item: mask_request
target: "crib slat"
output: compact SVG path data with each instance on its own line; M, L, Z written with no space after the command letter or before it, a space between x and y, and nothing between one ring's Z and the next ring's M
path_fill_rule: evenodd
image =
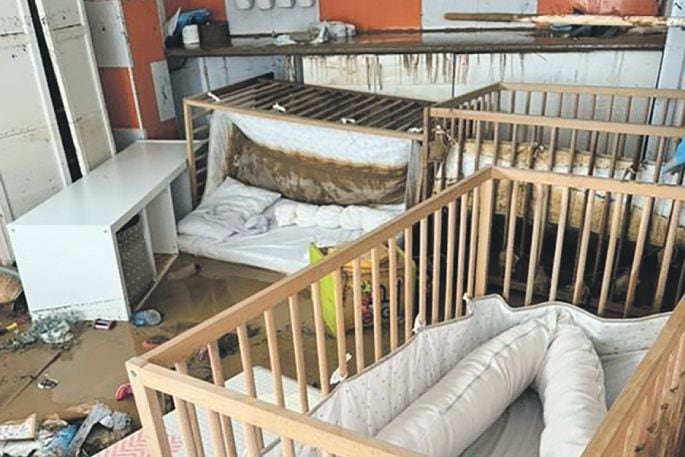
M662 258L662 262L659 275L657 282L656 291L653 306L655 312L660 312L661 310L669 271L680 218L680 214L683 201L677 200L673 202L672 211Z
M634 254L629 279L624 310L624 317L629 317L632 311L641 264L648 233L648 229L652 212L654 199L648 197L643 208L634 250Z
M553 261L553 266L550 287L549 300L552 301L556 300L558 288L561 262L563 252L563 248L569 205L570 189L566 187L562 191L560 209L555 246Z
M468 194L461 195L460 204L459 237L459 245L457 257L457 276L455 298L455 316L458 317L462 315L462 308L464 289L465 269L466 261L465 263L467 230L468 204Z
M618 235L620 224L619 226L624 203L624 196L617 193L615 197L614 212L612 216L609 237L609 242L607 249L604 271L598 307L598 315L603 316L605 313L607 301L611 285L611 280L612 276L614 259L616 251L616 246L618 242ZM606 198L609 198L608 193Z
M317 281L310 285L312 298L315 329L315 333L319 374L322 393L325 396L330 393L330 388L328 376L328 365L326 352L325 331L321 305L321 298L320 283Z
M445 320L448 320L452 318L454 303L452 295L453 295L454 266L456 218L456 201L451 201L448 206L447 251L445 287L445 296L444 300L445 304Z
M509 204L506 249L504 267L503 290L503 297L507 300L509 299L512 273L513 273L513 262L517 213L519 185L519 181L514 181L512 185L510 182L510 197Z
M289 296L289 308L291 328L296 371L300 401L301 412L305 413L309 410L305 363L302 334L302 323L300 311L299 299L297 294Z
M587 194L586 206L586 210L584 218L584 222L579 251L579 255L576 272L576 278L572 304L578 305L581 297L581 293L584 288L584 278L585 266L587 258L588 247L592 223L592 212L594 203L595 191L590 189Z
M372 293L373 315L374 352L375 361L377 361L383 356L382 339L382 309L380 283L380 277L379 256L378 247L371 248L372 272Z
M474 298L475 280L475 274L477 250L478 231L479 223L479 211L478 209L480 205L479 188L474 188L473 193L471 213L471 222L468 266L467 289L467 294L470 298Z
M419 269L419 319L421 323L426 323L427 277L427 229L428 222L426 217L420 220L420 237L419 260L420 264Z
M278 346L277 332L274 318L273 309L267 309L264 313L265 329L266 329L269 358L272 374L272 378L275 396L276 404L282 408L285 408L285 398L283 384L283 379ZM285 436L281 436L282 447L284 456L289 457L294 457L294 449L292 440Z
M440 263L441 251L442 225L442 210L440 209L434 212L433 225L433 268L431 285L432 283L432 313L431 322L436 324L439 320L440 302L440 297L439 288L440 284L441 262Z
M478 207L474 206L474 210L479 212L478 238L477 247L477 262L475 282L475 296L484 296L487 292L488 273L491 232L492 226L492 213L494 185L494 180L489 180L480 185L480 202Z
M181 430L182 440L187 454L191 456L204 457L204 452L202 444L196 409L193 404L175 397L173 397L174 403L178 412L178 417ZM175 366L176 372L186 375L188 374L186 362L176 362Z
M252 361L251 356L249 339L246 324L241 324L236 329L238 338L240 355L245 381L245 387L247 395L257 399L257 394ZM263 435L261 429L246 423L244 425L244 432L246 437L248 453L250 457L258 455L260 450L263 446Z
M390 341L391 351L394 352L398 346L398 315L397 264L397 242L394 236L388 240L389 258L389 283L388 287L389 291L389 301Z
M231 418L214 412L210 410L209 417L215 456L220 457L228 456L229 457L236 457L237 453L234 438ZM221 359L217 342L213 341L207 345L207 350L214 384L219 386L224 387L225 381L221 364Z
M538 184L535 185L537 197L535 204L534 211L531 244L529 255L529 260L527 277L524 304L525 306L532 304L537 266L537 256L540 245L541 219L544 200L544 190L542 185Z
M353 261L353 295L354 307L355 345L355 355L357 371L358 373L364 368L365 364L364 350L363 331L362 304L362 293L361 270L360 258L355 258Z
M411 338L412 330L414 307L413 282L413 231L412 226L404 229L404 241L405 245L404 260L404 289L405 325L405 342Z
M333 272L335 294L334 292L335 303L336 325L336 337L339 375L343 378L347 377L346 347L345 318L344 320L343 286L342 271L338 268Z

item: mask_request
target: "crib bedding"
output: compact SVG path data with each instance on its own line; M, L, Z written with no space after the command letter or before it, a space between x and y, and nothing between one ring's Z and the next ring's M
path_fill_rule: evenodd
M356 239L360 235L361 231L315 227L302 228L294 225L283 227L273 227L261 234L234 235L222 241L218 241L205 237L189 235L178 235L179 249L183 252L226 262L242 264L286 274L291 274L310 264L308 255L310 243L314 243L318 246L335 246Z
M525 308L511 309L500 296L492 295L468 303L468 315L464 318L418 329L416 337L398 351L339 384L328 398L310 412L313 417L374 438L382 429L433 386L467 354L493 337L514 326L546 315L551 312L566 316L582 329L594 346L604 371L607 408L611 406L668 319L668 313L636 319L610 320L602 319L571 305L555 302ZM471 457L527 455L539 455L539 440L543 425L542 408L537 394L529 389L477 440L462 454ZM300 446L296 451L298 456L316 456L316 452ZM280 447L276 446L267 451L267 455L280 455Z
M278 193L245 184L228 176L213 193L204 197L202 203L178 223L178 236L179 249L183 252L223 261L243 264L289 274L309 265L309 248L312 243L319 247L334 247L357 238L364 232L370 231L403 211L404 205L353 206L319 205L306 204L282 198Z

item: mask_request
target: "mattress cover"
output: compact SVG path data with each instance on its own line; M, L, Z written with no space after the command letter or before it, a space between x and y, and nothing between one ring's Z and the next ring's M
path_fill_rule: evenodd
M524 308L510 308L499 295L491 295L468 302L466 317L426 327L419 327L415 338L395 353L387 356L361 373L346 379L337 386L329 397L310 412L311 416L366 436L375 436L386 425L438 381L467 354L494 336L516 325L552 312L565 314L584 330L599 355L604 370L607 407L611 406L669 318L669 313L633 319L602 319L574 306L559 302L550 302ZM525 456L537 456L539 449L539 436L542 429L542 409L536 393L526 392L475 442L462 454L470 457ZM303 446L296 448L297 456L315 456L319 453ZM266 456L282 455L277 444L265 451Z

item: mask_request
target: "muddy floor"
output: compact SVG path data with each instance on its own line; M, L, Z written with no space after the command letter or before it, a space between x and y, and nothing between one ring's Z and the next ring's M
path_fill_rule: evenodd
M282 275L257 269L183 255L173 265L170 274L155 291L145 305L159 310L165 319L158 327L136 328L132 324L119 322L112 330L96 330L84 325L75 327L77 336L73 345L66 349L53 349L40 343L15 352L0 351L0 421L24 417L33 412L37 413L39 418L85 402L96 400L104 402L116 410L127 412L137 418L133 400L116 402L114 398L117 387L128 381L123 365L127 359L144 352L143 341L156 336L172 337L249 296L280 279ZM59 383L53 390L38 390L37 382L44 373ZM0 307L0 322L8 323L23 317L10 314L10 309ZM196 261L201 265L200 272L194 273L187 266ZM0 336L0 347L5 339L11 335ZM19 327L23 331L30 323Z

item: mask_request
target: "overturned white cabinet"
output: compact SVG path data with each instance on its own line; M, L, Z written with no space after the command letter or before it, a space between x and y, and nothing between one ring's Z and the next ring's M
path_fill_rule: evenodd
M189 182L186 163L185 143L178 141L138 141L85 176L9 225L9 232L31 315L35 318L48 314L71 313L84 320L100 319L129 320L132 312L143 303L166 272L178 254L175 223L191 209Z

